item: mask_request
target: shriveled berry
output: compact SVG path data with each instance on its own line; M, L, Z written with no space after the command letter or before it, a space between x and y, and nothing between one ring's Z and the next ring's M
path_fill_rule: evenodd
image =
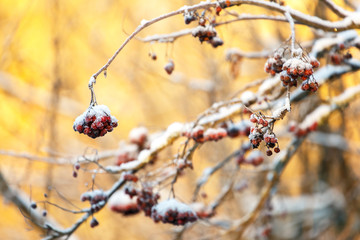
M90 223L90 227L93 228L99 225L99 223L96 219L95 217L93 218L92 219Z
M34 202L32 202L30 206L32 209L36 209L37 208L37 204Z

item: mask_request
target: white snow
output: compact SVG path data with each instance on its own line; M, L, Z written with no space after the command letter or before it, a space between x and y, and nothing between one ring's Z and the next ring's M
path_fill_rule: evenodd
M75 125L83 125L85 122L85 118L88 116L96 116L96 120L94 121L100 121L101 117L106 115L111 117L111 119L113 122L117 122L117 119L110 114L110 111L108 107L104 105L97 105L95 106L91 106L83 113L75 119L74 124Z
M157 211L155 212L159 215L165 216L166 212L167 212L170 210L176 211L179 213L191 213L195 216L197 216L194 210L188 205L180 202L175 199L171 199L166 201L161 202L153 207L152 210L153 211Z
M358 38L358 33L354 30L349 30L347 31L341 32L336 35L336 37L334 37L322 38L316 41L313 47L310 55L313 57L316 57L318 53L322 52L323 50L337 44L346 42L356 38L357 36Z
M277 74L277 76L268 79L263 82L259 88L258 91L259 96L262 96L266 94L266 93L270 93L272 89L273 89L280 84L280 78Z
M91 87L96 83L96 80L94 76L91 76L90 80L89 81L88 86Z
M128 138L133 141L141 141L139 140L145 136L147 136L148 132L147 128L145 127L136 127L138 128L134 128L130 131L129 136Z
M142 19L140 23L142 25L146 25L149 21L145 19Z
M137 203L136 198L130 198L130 196L123 191L118 191L114 193L108 201L109 207L111 208L115 206L119 207L120 206L124 206L132 204L136 204Z
M281 106L283 107L277 108L277 109L273 111L272 117L276 119L282 119L285 115L285 114L288 110L286 106Z
M238 113L242 108L242 104L233 104L233 105L220 108L218 113L216 113L212 114L200 119L198 123L200 125L208 124L209 123L213 123L220 120L224 119L232 115L233 114Z
M257 99L256 95L251 91L247 91L243 92L240 98L242 102L244 105L248 105L254 103Z
M202 176L198 179L197 183L198 185L202 185L206 183L207 182L209 178L212 173L213 169L212 167L207 167L209 168L205 168L203 171Z
M347 89L340 95L333 98L332 101L333 102L337 104L342 104L353 98L356 95L360 93L360 85L356 85L358 86L351 87Z
M308 115L307 116L300 125L299 127L302 129L306 129L316 122L320 122L322 119L323 118L330 114L332 109L330 105L323 105L325 104L321 105Z
M156 138L151 142L150 149L152 151L156 151L161 149L164 147L171 141L175 138L177 138L182 132L184 128L184 124L177 122L175 122L168 126L168 127L166 131L160 136Z
M261 158L265 157L264 156L262 152L258 150L252 150L247 156L247 158L246 156L247 161L251 161L256 159L260 157Z

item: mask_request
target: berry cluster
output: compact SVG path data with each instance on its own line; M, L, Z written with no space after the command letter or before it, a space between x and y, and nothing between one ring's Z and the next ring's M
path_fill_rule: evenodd
M195 211L196 215L199 219L206 219L214 216L215 214L215 212L210 208L205 206L203 203L199 202L196 202L191 204L191 208Z
M275 134L271 132L268 130L264 135L264 142L265 142L268 149L266 153L268 157L272 155L272 150L271 152L270 148L273 148L275 153L279 153L280 152L280 148L278 146L278 140L275 135Z
M182 135L195 140L196 142L201 143L205 142L206 141L217 141L227 136L227 132L226 129L222 128L208 128L205 132L204 127L200 126L197 126L193 128L185 131L182 134Z
M119 166L122 164L132 161L136 160L137 156L137 153L125 151L123 152L121 152L118 156L117 160L116 165Z
M263 139L265 143L267 148L268 148L267 152L266 152L268 156L272 156L272 152L270 149L274 148L274 150L276 153L280 152L280 148L278 146L278 140L273 132L270 130L269 123L267 120L265 120L264 116L260 113L259 115L253 114L250 117L250 121L256 124L255 127L251 127L249 138L252 148L258 148Z
M267 61L265 65L265 71L273 76L275 76L276 73L280 73L282 70L283 65L286 60L283 56L284 52L284 50L280 48L274 53L274 57L270 57Z
M265 65L265 72L269 73L273 76L280 72L280 79L282 82L283 86L296 87L299 79L303 80L302 86L302 90L315 92L318 88L318 84L315 80L313 76L314 69L319 67L320 63L315 59L307 57L309 56L304 55L301 49L294 50L294 53L288 54L287 52L288 48L280 48L274 53L274 57L268 59ZM297 56L289 57L285 55L295 55Z
M91 106L81 115L77 117L73 125L73 129L81 134L82 133L92 138L96 138L100 136L104 136L107 132L111 132L118 125L116 117L111 116L110 111L107 106L103 105L97 105L95 106Z
M345 43L341 43L337 45L330 54L330 59L331 63L335 65L339 65L343 63L344 61L352 58L352 54L350 52L346 52L344 51L350 47L350 46L343 44Z
M138 192L136 189L130 186L126 186L124 190L125 194L129 195L131 199L135 196L137 196Z
M96 212L100 210L107 200L107 195L101 190L95 190L91 192L86 192L81 195L81 201L89 201L91 205L91 210L92 212Z
M154 194L152 190L152 188L147 187L145 188L144 188L140 191L137 192L137 197L138 195L137 201L138 207L142 210L143 210L146 216L151 216L151 210L153 206L157 204L157 202L160 197L160 195L158 194Z
M255 151L251 151L244 159L242 163L250 164L254 166L257 166L263 163L264 159L264 156L261 151L257 150L253 150Z
M295 122L291 122L289 125L289 131L293 133L298 137L302 137L307 135L309 133L316 130L318 125L318 123L316 122L312 123L309 127L303 128L299 127Z
M138 177L136 175L132 174L125 174L124 176L124 180L132 182L136 182L135 183L138 181Z
M280 78L284 86L297 86L297 79L301 79L303 81L302 86L302 90L316 92L318 88L318 84L313 77L313 73L315 68L319 67L319 62L315 59L311 59L309 63L302 59L298 58L291 58L286 61L283 66L283 70L280 75Z
M197 19L196 14L194 12L190 12L186 11L184 14L184 18L185 24L189 24Z
M129 134L129 141L132 143L137 145L141 148L144 146L148 138L148 132L147 128L143 127L139 127L132 129Z
M268 121L266 120L265 119L262 115L251 114L250 117L250 121L253 123L259 124L263 126L263 127L267 127L268 125Z
M174 199L170 199L170 200L165 201L158 204L152 208L151 215L152 219L156 222L171 223L169 224L178 225L184 225L189 222L193 222L197 220L197 218L196 214L188 205L181 203Z
M244 121L246 120L235 123L227 124L227 129L226 127L227 134L230 138L234 138L240 136L248 136L250 133L251 126L249 121Z
M198 37L201 43L205 41L209 43L215 48L219 46L223 45L223 41L218 37L217 38L217 33L215 29L211 25L205 26L206 27L199 25L201 26L196 27L192 32L193 37Z

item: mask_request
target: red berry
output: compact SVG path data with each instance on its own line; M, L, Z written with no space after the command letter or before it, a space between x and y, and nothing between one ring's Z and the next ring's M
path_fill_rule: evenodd
M274 148L274 152L277 153L281 152L280 151L280 149L281 148L278 147Z
M272 152L269 148L266 152L267 156L271 156L272 154Z
M74 166L75 170L79 170L80 168L80 164L79 163L75 163Z
M97 124L96 125L97 129L103 130L102 129L104 128L104 124L100 121L95 123Z
M83 133L85 134L89 134L91 131L89 127L87 125L84 129Z
M83 126L81 125L77 125L76 127L76 131L78 131L80 133L84 132L83 131Z
M76 171L73 171L73 177L76 178L77 178L78 174Z

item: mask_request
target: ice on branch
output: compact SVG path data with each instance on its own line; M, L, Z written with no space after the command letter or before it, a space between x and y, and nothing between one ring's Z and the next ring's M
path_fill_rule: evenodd
M180 202L175 199L169 199L171 200L164 201L154 206L151 210L151 216L155 222L159 222L160 221L164 223L170 223L176 225L184 225L189 222L193 222L197 220L197 216L195 212L190 206Z

